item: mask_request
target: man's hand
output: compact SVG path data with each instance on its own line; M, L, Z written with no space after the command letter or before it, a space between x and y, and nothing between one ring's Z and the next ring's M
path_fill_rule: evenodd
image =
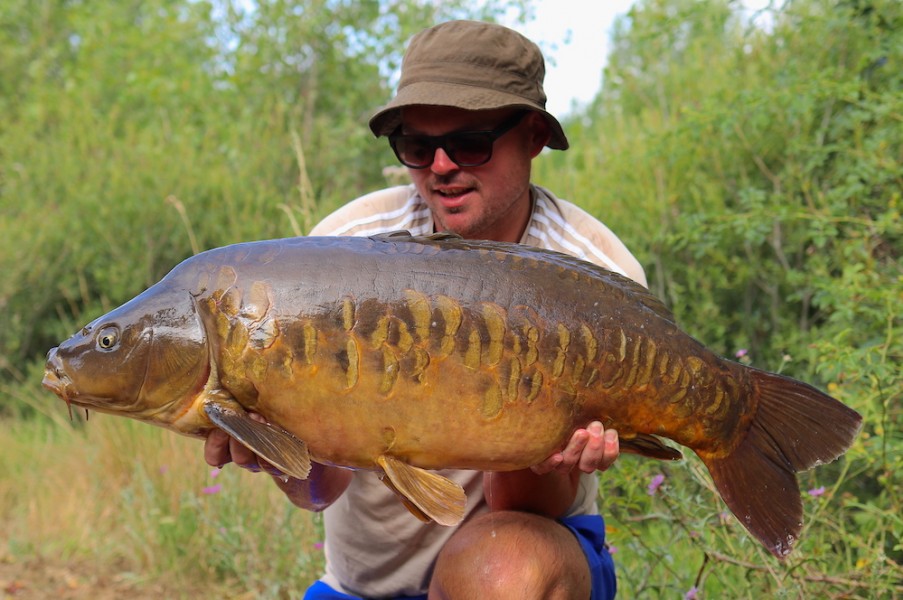
M533 472L541 475L556 471L563 473L570 473L576 466L581 472L590 473L597 471L605 471L612 465L619 455L619 444L617 431L613 429L605 430L601 422L594 421L584 429L578 429L572 436L565 448L539 464L532 467Z
M611 466L619 454L618 436L615 430L605 431L601 422L592 422L584 429L577 430L562 451L554 454L539 464L527 469L503 472L488 472L484 474L484 494L491 510L518 510L558 518L572 505L578 491L581 472L591 473L598 470L604 471Z
M252 472L266 472L272 476L276 484L295 506L308 510L320 511L332 504L347 488L353 476L352 471L313 463L309 479L301 480L287 476L278 469L220 429L214 429L208 435L205 441L204 452L205 460L209 465L220 467L231 462L242 468ZM262 423L267 422L260 414L249 412L250 418Z
M284 478L285 476L281 471L259 457L252 451L221 429L214 429L208 435L205 441L204 451L205 461L212 466L221 467L233 461L237 466L252 472L264 471L274 476ZM248 417L262 423L267 422L261 415L251 412Z

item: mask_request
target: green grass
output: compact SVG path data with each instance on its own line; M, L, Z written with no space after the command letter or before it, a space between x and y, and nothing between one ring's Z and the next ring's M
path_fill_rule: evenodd
M317 516L294 508L266 475L254 475L229 465L221 471L208 467L203 461L202 442L134 421L92 413L86 423L82 413L71 424L65 420L65 406L59 401L53 403L58 415L52 419L0 420L0 514L7 559L16 562L42 557L55 561L89 561L98 572L110 571L149 582L164 581L177 588L180 581L195 590L201 581L209 588L222 587L253 592L253 597L284 597L296 595L322 572L322 532Z

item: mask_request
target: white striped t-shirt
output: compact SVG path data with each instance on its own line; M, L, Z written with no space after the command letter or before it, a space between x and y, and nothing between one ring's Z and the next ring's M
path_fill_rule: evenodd
M615 234L602 223L574 204L555 197L549 190L531 184L531 194L534 204L533 214L519 243L559 251L594 263L626 276L646 286L645 274L640 264ZM427 204L412 185L404 185L373 192L348 203L327 217L312 229L309 235L330 236L367 236L399 230L407 230L413 235L428 235L433 233L433 221Z

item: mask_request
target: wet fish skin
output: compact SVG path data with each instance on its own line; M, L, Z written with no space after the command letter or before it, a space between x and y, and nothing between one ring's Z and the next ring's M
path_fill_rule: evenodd
M719 358L678 328L670 312L642 286L594 265L553 252L511 244L466 241L446 235L428 239L399 234L368 238L300 238L240 244L210 251L184 261L157 285L91 324L49 354L45 385L73 404L144 420L188 435L203 436L214 426L222 427L289 473L306 477L310 461L381 471L416 516L452 525L463 511L463 493L425 469L513 470L536 464L562 447L575 429L597 418L619 431L622 449L665 460L681 454L657 440L660 435L692 449L705 461L721 494L743 524L777 556L787 555L801 528L802 508L794 472L837 458L852 442L862 421L858 414L808 385ZM262 413L270 425L249 424L245 410Z

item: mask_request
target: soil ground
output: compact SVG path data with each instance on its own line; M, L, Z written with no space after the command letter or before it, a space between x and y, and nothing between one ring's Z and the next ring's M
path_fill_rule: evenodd
M183 585L169 587L164 584L139 580L133 573L100 572L91 563L55 563L42 559L19 562L0 561L0 600L118 600L126 597L132 600L159 600L163 598L197 598L210 597L229 598L218 589L213 595L209 589L188 589Z

